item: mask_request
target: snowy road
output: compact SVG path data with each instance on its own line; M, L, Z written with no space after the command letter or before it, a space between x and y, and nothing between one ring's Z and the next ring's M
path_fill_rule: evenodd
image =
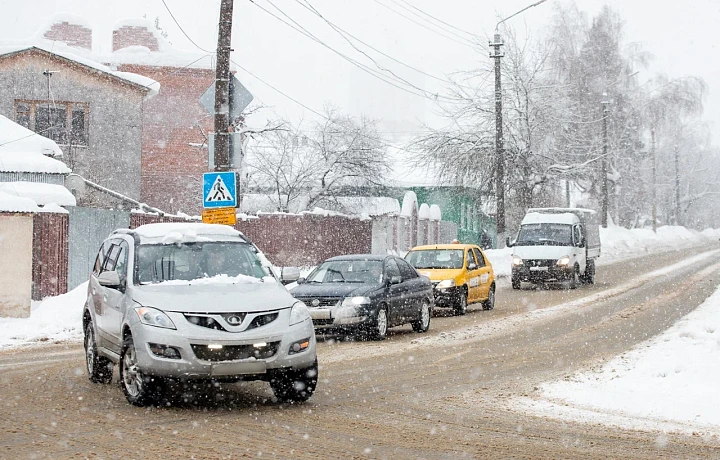
M519 396L532 396L542 383L567 376L620 353L667 328L698 305L717 288L720 271L715 247L664 253L598 267L598 284L569 292L561 289L513 291L501 281L496 309L487 313L476 307L465 317L434 317L429 334L418 335L405 328L398 329L383 344L328 341L320 344L321 380L316 394L307 405L293 407L273 405L270 391L263 382L227 386L222 400L162 408L140 409L128 405L117 384L104 387L87 382L80 344L52 345L0 352L0 402L1 458L66 458L70 457L133 458L235 458L239 457L286 458L570 458L710 458L720 456L720 441L717 437L665 434L661 443L656 432L645 432L546 418L515 410L512 403Z

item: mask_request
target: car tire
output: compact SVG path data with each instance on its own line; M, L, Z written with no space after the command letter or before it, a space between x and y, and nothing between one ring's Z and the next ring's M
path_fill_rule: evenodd
M571 280L569 285L570 289L577 289L582 283L580 276L580 272L579 267L577 264L574 267L574 268Z
M387 306L381 305L378 309L377 313L369 332L369 337L373 340L379 341L383 340L387 337L388 323Z
M318 377L318 364L317 359L310 367L298 370L294 369L279 370L275 374L269 381L272 391L279 402L285 402L298 403L307 401L313 394L316 388Z
M468 291L466 287L461 287L459 291L458 296L457 302L455 306L454 311L455 316L462 316L467 313L468 299Z
M113 363L108 359L98 355L93 326L92 321L88 321L85 330L84 345L86 360L86 367L89 380L94 383L108 384L112 381L113 369Z
M520 279L516 277L512 277L511 280L512 289L513 289L517 290L521 288L521 283Z
M119 368L120 374L120 384L128 402L133 405L142 407L151 405L158 400L162 389L162 379L152 376L146 375L139 367L137 363L137 356L132 336L127 336L124 341L120 356Z
M431 312L430 302L427 300L423 300L421 305L420 312L420 319L411 323L412 328L415 332L422 333L427 332L429 328L430 324Z
M594 285L595 283L595 263L593 259L587 261L586 268L583 281L587 284Z
M488 293L488 297L483 303L483 310L491 310L494 308L495 300L495 284L493 283L490 288Z

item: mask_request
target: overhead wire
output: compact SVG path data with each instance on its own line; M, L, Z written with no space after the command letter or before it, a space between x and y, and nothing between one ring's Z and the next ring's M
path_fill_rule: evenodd
M440 97L444 97L437 94L433 94L404 80L400 79L402 82L416 90L416 92L395 82L388 80L386 76L335 49L321 40L280 9L269 0L266 1L296 25L290 23L258 4L253 0L248 0L253 4L276 19L321 45L370 75L396 88L416 96L432 100L435 100Z
M304 5L300 0L294 0L299 4L310 11L314 14L319 17L346 40L351 46L370 59L382 70L386 70L379 66L376 61L365 52L359 49L347 38L348 36L385 57L403 66L433 79L447 84L463 86L457 83L436 76L419 69L397 59L372 46L326 18L314 7L306 0ZM470 87L464 87L470 89Z
M175 23L183 34L194 46L203 51L209 53L213 54L213 52L205 49L201 47L187 34L183 28L179 23L170 9L167 4L165 0L161 0L166 9Z
M477 37L477 34L470 32L455 26L436 17L413 5L405 0L399 0L403 3L407 5L417 11L433 20L438 22L458 31L469 35L473 37L473 38Z
M477 48L476 44L473 43L468 40L464 39L460 40L452 36L443 33L435 29L431 28L424 24L419 22L414 19L409 17L398 11L383 3L378 0L372 0L376 3L409 21L414 23L419 26L438 35L461 45L469 47L473 49Z

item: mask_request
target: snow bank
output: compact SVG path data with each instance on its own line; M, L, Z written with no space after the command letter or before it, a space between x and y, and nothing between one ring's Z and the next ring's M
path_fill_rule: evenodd
M720 428L720 393L716 391L720 375L720 362L717 358L720 351L720 288L698 308L684 317L664 333L635 347L630 351L611 360L598 371L580 373L570 379L541 385L543 401L530 403L542 413L550 415L568 414L567 404L576 410L569 416L597 421L606 416L604 421L624 425L631 419L630 426L651 427L659 423L667 429L666 422L673 422L696 429L703 426L718 432Z
M47 298L40 302L33 302L30 318L0 318L0 348L12 347L40 342L53 341L78 340L82 338L82 312L87 292L87 281L68 293L59 296Z

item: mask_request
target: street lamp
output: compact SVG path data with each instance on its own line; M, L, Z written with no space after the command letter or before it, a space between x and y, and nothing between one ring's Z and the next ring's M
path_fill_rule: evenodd
M488 44L493 48L489 56L494 59L495 83L495 96L496 134L495 143L496 165L496 219L498 242L501 247L504 243L505 225L505 209L504 186L505 169L504 154L504 144L502 122L502 102L501 79L501 70L500 59L505 55L501 51L501 47L504 43L498 31L499 25L508 20L531 8L539 5L548 0L540 0L499 21L496 25L493 40Z

